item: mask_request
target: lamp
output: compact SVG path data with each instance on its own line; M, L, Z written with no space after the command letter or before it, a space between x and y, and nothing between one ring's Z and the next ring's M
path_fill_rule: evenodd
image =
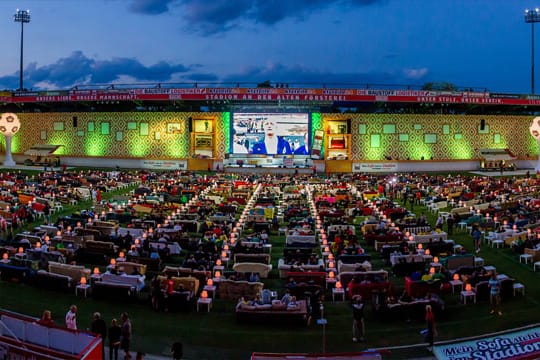
M125 256L125 253L122 251L119 252L119 257L122 258L126 257Z
M435 272L435 268L434 267L430 267L429 272L432 276Z
M324 252L328 253L329 251L330 253L330 250L328 246L325 246L324 248Z
M213 279L209 278L207 281L207 286L213 286Z
M219 266L223 265L222 264L222 263L221 259L217 259L216 261L216 265Z
M329 269L330 268L334 268L335 266L334 262L332 261L331 260L328 264Z
M215 272L214 276L216 279L220 279L221 277L221 273L219 270Z
M433 262L437 264L438 262L439 264L439 259L436 255L433 259Z
M229 247L226 243L223 247L224 250L227 251L229 250Z
M430 249L426 249L425 251L425 255L428 255L429 257L430 253Z
M100 271L98 267L94 267L93 272L93 274L97 275L100 274Z
M331 252L328 256L329 261L330 260L333 260L334 258L334 256Z
M24 251L23 247L19 247L18 249L18 253L21 254L24 252Z
M61 237L62 234L60 230L59 229L56 233L56 236Z
M85 277L81 277L80 282L81 285L86 285L87 283L87 279Z
M471 284L466 284L465 290L467 291L471 291L472 289L472 288Z
M115 266L116 265L116 261L113 257L110 261L110 265Z
M331 279L335 278L335 273L332 271L330 271L328 275L329 278Z
M423 249L423 247L422 243L419 243L418 245L418 249L421 250Z
M342 285L340 281L337 281L335 287L339 289L340 288L342 288Z
M205 299L208 298L208 292L205 290L204 289L201 293L201 298Z
M8 254L7 253L3 253L2 258L3 260L7 260L8 258Z
M36 242L35 247L36 249L40 249L41 248L41 244L38 240L38 242Z
M454 282L455 281L459 280L459 276L456 272L453 277Z

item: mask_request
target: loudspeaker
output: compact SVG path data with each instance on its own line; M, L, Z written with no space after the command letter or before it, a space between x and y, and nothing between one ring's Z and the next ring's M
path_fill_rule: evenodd
M77 116L73 116L72 121L73 127L77 127L78 125L78 120Z
M192 117L189 117L188 120L188 131L191 133L193 130L192 121Z
M481 119L480 124L480 130L485 130L485 119Z

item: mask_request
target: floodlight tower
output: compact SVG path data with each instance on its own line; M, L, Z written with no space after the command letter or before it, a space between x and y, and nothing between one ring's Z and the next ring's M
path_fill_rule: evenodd
M24 24L30 22L30 10L23 10L17 9L14 15L14 22L21 22L21 31L20 54L20 64L19 91L23 91L23 44L24 28Z

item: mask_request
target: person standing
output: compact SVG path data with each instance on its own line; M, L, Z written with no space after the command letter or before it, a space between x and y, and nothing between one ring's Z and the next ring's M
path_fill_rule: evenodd
M359 295L355 295L353 298L353 322L352 331L353 335L352 342L364 341L365 330L364 321L364 305L362 301L362 297Z
M491 277L488 283L489 289L490 287L490 299L491 309L490 314L494 314L497 313L501 317L502 313L500 305L500 282L497 276L496 272L493 272Z
M93 314L93 319L91 323L91 326L90 331L93 333L98 334L101 336L102 342L102 357L104 360L105 356L105 352L104 345L105 340L107 337L107 326L105 322L101 317L101 315L98 311Z
M122 323L121 328L121 342L120 346L125 353L125 358L127 359L131 358L130 351L131 340L132 334L132 325L127 313L125 312L121 314L121 319Z
M121 332L121 328L118 324L117 319L112 319L110 327L108 331L109 347L109 360L113 360L114 355L114 360L118 360L118 351L120 346Z
M426 305L426 312L425 316L426 324L426 340L428 343L428 351L432 351L434 341L434 337L437 336L437 331L435 325L435 320L431 305Z
M77 310L77 306L75 305L71 305L71 306L67 313L66 314L65 319L65 323L67 328L73 330L77 330L76 317Z
M481 238L482 234L478 227L479 226L474 226L472 230L473 244L474 242L475 252L478 253L480 252L481 241Z

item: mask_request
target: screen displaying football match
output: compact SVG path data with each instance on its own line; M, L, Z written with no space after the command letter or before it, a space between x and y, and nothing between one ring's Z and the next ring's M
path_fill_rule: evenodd
M234 113L232 118L231 137L231 146L230 153L235 154L287 155L310 155L309 127L309 113Z

